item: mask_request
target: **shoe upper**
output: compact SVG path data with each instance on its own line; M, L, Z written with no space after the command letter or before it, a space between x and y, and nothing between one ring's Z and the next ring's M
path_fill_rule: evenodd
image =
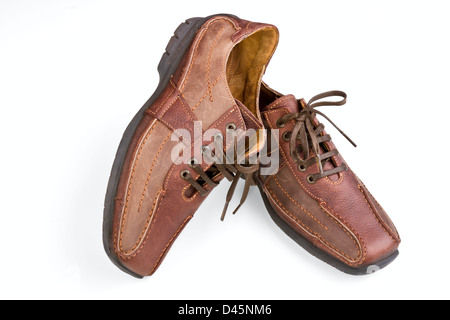
M311 102L307 104L304 100L298 100L292 95L281 95L264 84L261 95L262 116L266 129L271 129L277 143L271 150L279 148L280 162L278 173L260 177L259 182L275 213L285 221L292 229L318 248L351 267L356 268L373 264L386 258L396 252L400 241L398 233L390 218L361 181L346 163L316 117L319 112ZM344 99L341 104L345 103L345 94L338 92Z
M228 16L216 16L206 21L197 32L194 39L166 88L146 111L135 131L127 152L120 177L115 198L112 237L110 241L115 253L126 268L139 275L145 276L153 274L180 233L209 193L225 177L225 172L206 161L199 163L173 163L173 154L180 144L182 130L191 137L190 141L183 140L184 145L193 157L213 143L213 139L202 134L213 128L224 136L230 124L236 129L240 129L244 132L250 128L261 129L262 125L258 107L258 99L262 76L278 42L278 31L274 26L251 22ZM199 131L202 135L199 140L193 141Z

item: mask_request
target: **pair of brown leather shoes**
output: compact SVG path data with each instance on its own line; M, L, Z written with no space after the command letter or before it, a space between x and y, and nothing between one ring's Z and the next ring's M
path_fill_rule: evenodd
M239 180L245 179L244 193L239 206L245 201L249 189L253 184L258 186L270 215L280 228L309 252L342 271L352 274L372 273L384 267L397 257L400 238L392 222L382 208L344 161L316 116L326 116L316 108L325 105L343 105L347 96L341 91L326 92L313 98L307 103L290 95L283 95L271 89L262 81L262 77L277 46L279 37L277 28L272 25L246 21L230 15L217 15L204 18L193 18L180 25L171 39L158 67L160 82L155 92L138 112L127 128L120 143L109 180L105 202L103 236L105 250L115 265L133 276L142 277L154 274L177 237L212 190L225 178L231 181L230 190L226 197L226 207L222 213L223 218ZM341 100L326 100L335 96Z

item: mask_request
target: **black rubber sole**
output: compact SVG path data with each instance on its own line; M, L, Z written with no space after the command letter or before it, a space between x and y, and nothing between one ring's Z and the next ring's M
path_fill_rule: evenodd
M257 184L267 210L270 216L277 226L293 240L309 253L319 259L337 269L347 274L358 276L372 274L384 268L396 259L399 255L399 251L397 251L390 256L372 265L358 268L353 268L349 266L316 247L295 231L284 221L276 214L262 188L260 183Z
M105 199L103 219L103 241L105 252L113 263L121 270L137 278L144 278L126 268L120 261L114 252L113 243L111 243L115 201L114 201L120 176L127 151L132 138L137 127L144 115L145 111L159 96L168 85L171 77L177 69L183 57L191 45L198 31L207 20L216 16L226 16L235 17L228 14L218 14L203 18L192 18L187 20L178 26L169 42L157 68L160 76L160 80L157 88L153 94L137 113L127 127L120 142L112 168L107 188Z

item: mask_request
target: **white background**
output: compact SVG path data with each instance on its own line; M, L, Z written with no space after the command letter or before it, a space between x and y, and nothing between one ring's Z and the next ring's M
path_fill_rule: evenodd
M449 146L450 22L448 1L223 1L80 1L74 0L46 1L0 0L0 136L1 142L0 173L0 240L2 252L0 260L0 299L411 299L450 298L449 249ZM398 259L384 270L371 276L355 277L341 273L309 255L282 232L268 216L257 189L252 190L250 198L236 216L228 215L224 223L219 220L228 185L225 181L206 201L180 236L155 275L139 281L118 270L107 258L102 245L102 220L104 195L112 163L123 131L136 112L154 91L158 82L157 64L175 28L187 18L226 12L248 20L272 23L279 28L281 35L279 46L264 78L274 89L308 99L319 92L335 89L345 90L349 97L346 106L322 108L359 146L355 149L328 124L328 130L347 161L385 208L397 226L403 241Z

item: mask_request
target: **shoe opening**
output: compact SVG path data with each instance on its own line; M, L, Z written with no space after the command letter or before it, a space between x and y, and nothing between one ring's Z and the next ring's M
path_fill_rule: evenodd
M256 116L259 114L258 105L261 82L262 77L278 43L278 31L274 28L264 28L254 33L237 44L232 50L227 62L227 81L233 97L241 102Z

